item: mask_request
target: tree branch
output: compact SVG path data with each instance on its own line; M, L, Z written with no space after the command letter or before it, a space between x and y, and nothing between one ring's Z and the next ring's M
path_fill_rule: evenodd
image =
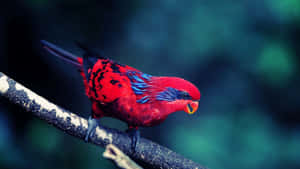
M7 76L0 72L0 95L5 97L14 103L20 106L29 112L31 112L39 118L46 121L61 130L71 135L84 140L87 129L87 120L46 100L46 99L36 94ZM148 167L165 169L169 168L192 169L190 168L199 169L205 169L202 166L190 160L185 158L171 150L149 140L141 138L137 145L135 154L132 152L131 145L131 138L125 133L117 130L104 127L97 127L94 136L90 138L90 143L92 143L104 147L109 144L114 144L122 151L136 161Z

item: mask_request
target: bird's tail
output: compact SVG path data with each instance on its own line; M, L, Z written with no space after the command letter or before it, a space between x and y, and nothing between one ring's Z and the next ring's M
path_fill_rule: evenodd
M43 46L48 52L73 65L77 67L80 73L83 78L84 84L86 89L88 89L88 85L86 75L84 72L83 60L82 58L75 55L53 44L45 40L41 40L41 42Z
M41 40L43 47L44 48L50 53L69 63L70 63L80 69L82 69L82 64L83 61L81 57L78 57L71 53L49 42L45 40Z

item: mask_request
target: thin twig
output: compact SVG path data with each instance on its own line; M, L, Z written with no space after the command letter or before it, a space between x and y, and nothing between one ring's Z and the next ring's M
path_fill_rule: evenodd
M112 144L108 144L110 145L107 145L105 150L103 154L103 157L113 160L118 167L125 169L143 169L133 161L125 154L115 146Z
M27 111L31 112L39 118L46 121L50 124L71 135L84 140L87 129L87 120L81 117L52 103L23 86L4 74L0 72L0 95L5 97L13 103L17 104ZM136 161L143 164L144 167L159 168L165 169L169 168L192 169L205 169L202 166L190 160L185 158L171 150L149 140L141 138L137 144L135 153L132 152L130 137L125 133L117 130L104 127L97 127L94 136L90 140L91 143L104 147L109 144L114 144L123 152Z

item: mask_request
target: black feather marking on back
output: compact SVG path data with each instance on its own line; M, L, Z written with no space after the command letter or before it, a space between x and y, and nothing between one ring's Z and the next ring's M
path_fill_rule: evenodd
M76 45L82 49L83 49L85 53L83 55L83 64L84 72L86 75L88 81L90 78L90 74L88 73L88 69L92 69L95 64L98 60L99 59L106 59L108 58L102 55L102 54L87 46L80 42L76 41L75 40Z
M90 78L91 73L92 72L88 73L88 69L92 69L96 62L97 62L98 58L92 57L84 57L83 59L83 63L84 73L86 74L87 78L88 81Z

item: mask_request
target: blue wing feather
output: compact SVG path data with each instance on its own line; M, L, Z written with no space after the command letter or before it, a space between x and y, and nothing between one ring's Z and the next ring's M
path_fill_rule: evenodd
M138 102L136 103L140 103L143 104L149 101L149 99L150 101L149 96L145 96L140 99L136 101Z
M150 86L150 85L147 84L151 79L152 76L147 74L141 73L143 72L132 71L128 71L126 75L130 79L131 85L132 90L133 90L136 95L141 95L145 93ZM135 102L139 103L143 104L146 103L150 100L149 96L145 96Z

